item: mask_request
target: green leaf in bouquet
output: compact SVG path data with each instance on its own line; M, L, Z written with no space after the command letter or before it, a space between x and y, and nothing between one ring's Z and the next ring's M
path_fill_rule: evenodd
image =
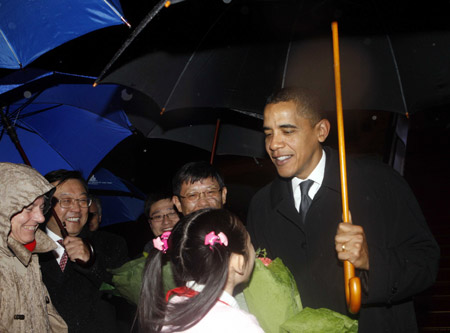
M138 303L142 282L142 275L145 264L146 259L145 255L136 259L130 261L118 268L110 270L113 275L112 281L115 287L119 294L129 302L136 305Z
M255 267L248 285L244 290L244 295L249 311L257 318L260 325L266 333L279 333L281 324L302 310L300 296L294 279L289 269L285 266L280 258L275 258L267 267L257 258L255 262Z
M314 309L306 307L300 312L286 321L281 326L280 333L295 333L299 332L312 333L318 333L322 332L331 333L357 333L358 329L358 321L336 312L325 308Z
M118 268L109 270L113 275L112 282L117 293L131 303L137 305L139 301L140 294L142 283L142 276L146 261L146 256L143 256L130 261ZM176 287L174 280L170 262L168 262L162 267L163 286L165 292Z

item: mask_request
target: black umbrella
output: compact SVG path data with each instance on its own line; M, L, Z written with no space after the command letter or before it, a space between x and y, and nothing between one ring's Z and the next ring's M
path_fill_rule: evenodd
M266 97L277 88L293 84L307 86L318 91L327 110L335 111L332 46L330 24L337 16L340 26L340 39L343 105L345 110L383 110L407 116L419 111L446 108L450 101L450 76L446 74L450 65L450 34L445 18L436 14L446 12L448 4L442 3L434 7L427 8L409 3L380 1L376 3L358 3L346 1L268 1L232 1L228 6L218 1L201 2L203 7L198 6L199 1L185 2L174 7L149 25L141 39L131 46L129 52L135 56L117 65L101 82L115 82L138 89L151 97L162 111L169 112L176 110L217 108L261 114ZM407 124L401 116L396 131L406 145Z
M121 83L141 90L153 98L160 108L168 111L183 108L216 107L261 113L265 99L275 88L290 84L306 85L317 89L322 95L326 109L334 110L332 44L329 24L339 15L343 99L345 108L394 111L403 114L412 113L432 107L443 107L450 102L450 77L445 73L450 64L450 33L438 25L442 21L433 16L434 26L418 26L430 12L425 8L403 3L404 8L390 8L388 3L382 1L373 6L347 2L283 1L234 1L227 5L219 4L219 1L210 1L201 12L190 2L180 4L148 27L148 32L137 45L139 56L111 72L103 81ZM440 4L436 11L447 9L448 4Z

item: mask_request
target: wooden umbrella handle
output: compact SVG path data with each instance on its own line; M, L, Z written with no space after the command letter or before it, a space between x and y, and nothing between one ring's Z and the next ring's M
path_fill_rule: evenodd
M338 136L339 154L340 168L341 184L342 204L343 218L344 222L349 223L350 220L349 215L348 201L347 178L344 129L343 112L342 102L341 85L340 66L339 51L338 28L337 22L332 22L333 52L334 62L335 85L337 116ZM359 312L361 304L361 288L360 279L355 276L355 270L353 265L348 261L344 261L344 273L346 300L349 312L355 314Z

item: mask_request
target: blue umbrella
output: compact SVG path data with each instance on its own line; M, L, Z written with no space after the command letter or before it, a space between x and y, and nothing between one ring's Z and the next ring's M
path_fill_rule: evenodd
M118 177L108 170L100 167L88 180L88 185L90 193L95 195L100 198L102 206L102 220L101 227L123 222L136 221L144 212L145 194L131 183Z
M119 0L80 0L76 1L66 0L48 0L44 1L26 0L1 0L0 5L0 68L18 69L24 67L46 52L64 43L95 30L124 23L128 25L124 18Z
M2 120L0 124L0 161L30 164L43 174L56 169L80 170L86 179L99 162L120 142L132 134L132 127L123 109L132 95L128 95L123 87L116 85L104 85L96 88L92 87L93 78L67 74L27 70L15 72L12 76L0 79L0 96ZM18 137L16 141L11 140L8 130ZM17 140L24 154L18 150ZM29 161L24 160L24 155Z

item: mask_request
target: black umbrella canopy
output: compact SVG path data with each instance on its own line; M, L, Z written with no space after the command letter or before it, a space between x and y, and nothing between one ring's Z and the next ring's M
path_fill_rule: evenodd
M321 95L326 109L334 109L334 89L330 22L337 20L340 26L341 65L344 109L361 109L393 111L405 114L432 108L444 108L450 101L450 76L445 74L450 66L450 32L442 14L450 5L443 3L428 7L410 3L381 1L361 4L348 1L233 1L229 5L219 1L186 1L160 13L158 19L150 23L143 34L130 47L102 82L118 82L138 89L151 96L160 108L169 111L177 109L214 107L261 113L265 99L274 89L293 84L314 87Z

